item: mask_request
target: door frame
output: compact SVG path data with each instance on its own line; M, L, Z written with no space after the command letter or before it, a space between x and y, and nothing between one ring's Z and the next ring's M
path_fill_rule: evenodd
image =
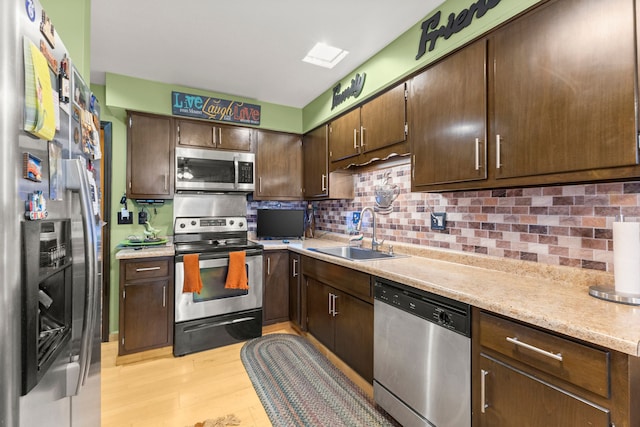
M102 342L108 342L110 330L109 326L110 302L110 285L111 263L110 255L111 251L110 234L112 197L111 193L112 171L112 123L100 121L102 154L101 165L101 175L102 179L101 186L102 190L101 194L103 211L102 216L103 220L106 224L102 229L102 320Z

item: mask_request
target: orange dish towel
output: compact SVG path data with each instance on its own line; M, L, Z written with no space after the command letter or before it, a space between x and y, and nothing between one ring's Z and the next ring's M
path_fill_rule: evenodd
M184 272L183 292L195 292L200 294L202 287L202 279L200 274L199 261L199 254L187 254L183 256Z
M246 254L245 251L229 252L229 261L228 272L225 285L225 288L230 289L238 289L245 290L249 289L247 275L245 265Z

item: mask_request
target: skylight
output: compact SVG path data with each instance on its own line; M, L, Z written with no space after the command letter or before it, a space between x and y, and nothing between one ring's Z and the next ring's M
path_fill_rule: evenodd
M331 46L324 43L317 43L307 54L302 60L305 62L331 69L343 59L348 53L348 52L342 49Z

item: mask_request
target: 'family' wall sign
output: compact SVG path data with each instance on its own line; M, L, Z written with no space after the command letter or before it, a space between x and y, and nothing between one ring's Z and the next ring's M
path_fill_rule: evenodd
M255 125L259 125L261 116L261 106L235 101L183 93L172 91L172 114L177 115L197 118L227 122Z
M436 42L439 37L443 37L446 39L470 25L474 16L480 18L485 15L488 11L500 3L500 0L478 0L467 8L460 11L457 15L453 13L449 15L447 24L439 27L441 15L440 10L427 20L423 21L421 26L422 32L417 53L416 60L420 58L426 53L428 44L428 51L432 51L435 47Z
M332 110L337 106L351 97L357 98L361 93L363 89L366 75L365 73L358 73L351 81L350 85L343 90L339 82L333 89L332 105L331 108Z

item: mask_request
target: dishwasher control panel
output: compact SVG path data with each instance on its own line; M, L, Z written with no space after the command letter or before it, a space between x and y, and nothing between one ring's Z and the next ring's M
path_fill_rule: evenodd
M439 325L469 337L470 333L470 305L442 296L417 289L395 282L386 279L376 278L374 286L374 295L375 299Z

